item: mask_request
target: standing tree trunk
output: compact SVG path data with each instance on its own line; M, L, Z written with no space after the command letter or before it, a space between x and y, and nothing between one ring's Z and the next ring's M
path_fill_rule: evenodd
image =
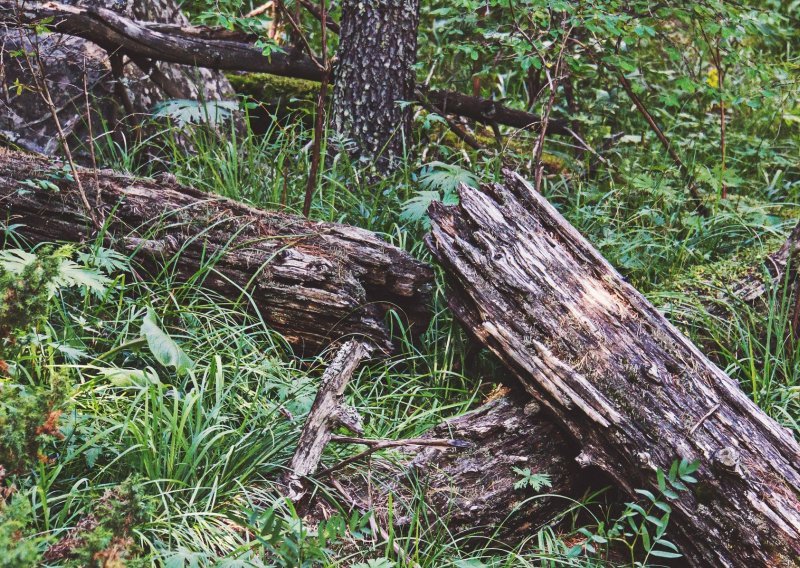
M676 458L699 461L698 484L671 501L674 535L693 566L778 567L797 566L800 555L800 448L791 434L763 413L746 395L609 265L605 259L538 194L519 177L507 172L505 185L483 185L482 192L462 185L460 206L447 208L438 203L431 209L432 229L428 244L450 277L453 291L448 300L456 316L505 364L524 388L540 401L581 446L578 464L598 466L632 497L637 486L660 491L657 470L667 471Z
M351 155L366 161L374 160L378 173L385 173L395 169L401 161L405 144L410 139L411 123L410 107L401 105L399 101L414 101L414 78L413 67L416 57L419 0L343 0L342 5L341 29L333 107L333 122L336 133L356 143Z

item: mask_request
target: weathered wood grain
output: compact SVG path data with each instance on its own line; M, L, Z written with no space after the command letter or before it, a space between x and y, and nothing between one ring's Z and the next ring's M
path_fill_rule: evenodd
M737 386L629 284L608 263L547 201L516 175L506 171L505 185L487 184L479 190L461 186L458 207L433 206L429 246L450 277L450 306L461 321L512 371L519 384L540 401L580 446L579 464L597 466L633 497L635 487L657 490L656 469L668 470L675 459L700 460L697 485L674 501L671 531L688 560L695 566L796 566L800 557L800 448L791 434L763 413Z
M392 351L391 335L383 317L389 308L405 315L414 334L427 328L433 277L432 269L368 231L341 224L312 222L298 216L258 210L225 198L210 195L163 178L158 180L135 178L108 171L97 172L97 186L92 170L80 170L88 200L108 221L104 237L110 246L131 252L146 270L157 271L170 261L180 281L193 278L202 266L211 266L200 283L226 297L236 299L246 291L266 322L282 334L301 352L315 353L335 340L349 336L364 337L383 350ZM80 242L96 237L94 227L88 219L75 183L65 179L60 161L0 149L0 222L22 225L17 231L33 242L69 241ZM25 180L50 179L60 188L58 192L27 187L20 183Z
M331 438L334 428L341 422L340 415L343 409L342 398L345 390L354 372L371 351L369 345L361 341L351 340L343 344L338 350L334 358L323 374L318 391L301 433L299 441L289 465L285 481L287 489L287 496L296 503L303 499L307 492L306 478L317 470L324 450Z

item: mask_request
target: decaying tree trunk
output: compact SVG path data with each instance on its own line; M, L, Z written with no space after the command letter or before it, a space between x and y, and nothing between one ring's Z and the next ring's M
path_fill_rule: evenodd
M372 510L383 527L391 519L399 532L407 528L413 516L421 511L430 513L429 521L442 521L453 535L475 542L485 538L498 539L510 543L519 543L540 527L552 523L562 512L571 507L589 485L599 486L605 482L603 476L581 473L575 460L578 450L540 409L540 405L523 396L510 395L487 402L472 412L447 420L418 439L401 441L395 446L405 448L395 459L380 457L365 465L363 457L357 466L330 475L344 499L365 511ZM547 474L551 485L535 491L529 487L515 486L523 477L518 470L527 470L534 474ZM324 505L318 501L311 516L322 518ZM393 502L392 516L387 511L390 494ZM421 496L425 501L424 508L414 501ZM325 484L329 476L323 473L319 480Z
M590 483L599 483L596 476L580 474L575 459L578 453L574 446L550 419L542 414L538 403L508 396L486 403L472 412L446 421L427 433L425 437L444 438L451 437L471 444L465 449L423 448L410 463L413 482L422 484L425 489L426 500L454 533L476 533L483 536L490 534L509 542L518 542L532 533L535 529L552 521L558 513L568 508ZM536 492L528 487L514 487L523 478L515 468L549 476L550 485Z
M332 121L337 133L356 142L356 156L370 160L377 159L376 167L383 172L396 168L403 156L404 146L410 142L411 124L411 109L400 102L413 100L415 80L413 66L416 60L419 0L343 0L342 7L340 42L338 47Z
M431 268L365 230L334 223L314 223L293 215L261 211L163 179L158 181L128 177L108 171L99 171L79 170L88 201L109 220L106 238L117 248L131 252L147 267L157 269L172 259L179 277L187 278L197 273L201 266L213 265L202 283L228 298L240 298L246 289L265 321L297 347L314 353L339 337L364 336L382 349L391 350L389 330L383 317L391 307L406 315L413 334L426 329L433 276ZM65 178L63 165L56 161L0 149L0 220L8 225L21 224L20 234L33 241L80 241L93 237L93 225L89 222L77 185ZM59 192L25 186L24 180L48 180L59 186Z
M429 246L449 275L453 291L449 304L457 316L508 368L523 387L546 407L552 416L580 444L579 464L597 466L633 497L637 486L658 491L656 469L667 471L675 459L699 460L698 484L672 501L671 531L688 560L695 566L796 566L800 557L800 448L790 433L772 420L741 392L737 384L711 363L637 291L627 284L597 251L521 178L507 171L505 185L493 184L477 189L461 187L459 207L432 206Z
M0 30L0 50L3 62L0 80L3 95L0 99L0 135L21 148L52 155L61 143L53 114L46 101L51 97L62 130L68 138L73 133L75 144L85 143L88 133L89 102L95 124L94 136L102 130L100 116L107 126L123 121L130 126L151 115L155 104L168 99L190 99L207 103L234 99L235 93L225 76L219 71L175 64L165 64L138 53L130 60L112 44L96 44L80 38L60 33L38 34L15 25L15 18L37 3L15 1L1 7L4 16ZM69 12L89 8L116 16L179 27L187 27L190 23L173 0L81 0L63 8ZM56 15L47 27L57 29L62 24Z

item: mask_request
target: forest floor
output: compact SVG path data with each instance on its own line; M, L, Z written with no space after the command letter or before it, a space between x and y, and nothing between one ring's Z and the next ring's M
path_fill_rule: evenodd
M174 259L157 274L142 274L128 257L95 243L75 249L37 249L38 257L88 272L58 292L33 298L44 318L30 323L5 350L9 378L0 385L9 394L0 408L0 435L29 454L31 475L21 477L0 525L0 558L16 558L8 566L34 565L43 559L77 566L103 553L130 564L160 562L168 566L239 565L424 566L590 566L622 563L619 542L612 544L602 534L629 511L604 490L563 505L570 513L556 524L536 528L525 542L511 547L491 538L472 546L424 509L424 501L404 532L383 538L370 532L366 516L348 513L347 504L323 525L305 525L275 485L293 451L325 365L323 357L297 358L285 341L249 309L246 289L237 301L215 295L202 286L212 260L191 279L177 279ZM723 319L703 309L729 283L777 247L794 224L794 204L741 196L714 202L710 217L697 215L673 180L644 173L601 188L554 168L545 178L544 193L623 273L727 371L768 414L793 431L800 431L800 348L777 338L788 337L794 308L772 289L767 313L745 308ZM475 407L495 390L503 371L485 351L469 362L470 342L445 307L447 291L439 273L434 297L433 320L420 342L404 341L401 319L394 321L402 352L388 359L373 362L357 371L345 399L365 417L365 436L391 439L416 437L445 419ZM160 161L142 162L135 151L110 145L96 149L104 165L144 176L165 168L182 182L263 208L297 211L303 200L307 133L300 124L260 134L220 133L189 126L183 128L197 151L187 155L164 136ZM327 165L313 203L312 218L349 223L372 230L424 261L432 260L422 242L427 226L425 207L433 199L453 202L456 183L492 180L499 172L498 161L452 166L435 160L413 165L384 182L368 182L357 166L340 157ZM24 227L6 227L0 265L8 272L15 263L30 262ZM547 472L529 472L520 476L521 489L536 481L537 491L546 492ZM357 451L332 445L322 461L331 466ZM43 413L61 428L14 428L10 424L39 424Z

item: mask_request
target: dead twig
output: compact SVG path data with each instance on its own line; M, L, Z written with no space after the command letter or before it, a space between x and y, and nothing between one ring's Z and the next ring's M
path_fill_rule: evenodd
M324 71L317 99L313 142L310 169L306 187L303 209L303 216L309 217L313 194L317 181L321 158L321 150L326 118L326 106L327 92L331 73L327 53L327 29L326 22L327 14L325 0L320 0L321 18L321 48L322 58L321 67Z
M357 420L351 419L350 415L341 404L343 393L352 375L364 359L368 357L372 350L370 346L361 341L350 340L341 347L323 375L320 387L304 426L297 447L288 467L289 471L285 478L288 496L293 502L300 502L307 495L307 487L303 479L316 471L324 449L331 438L333 428L342 422L352 429L358 429Z
M71 174L76 183L80 198L88 216L94 226L99 231L103 225L89 202L86 192L72 154L66 134L61 124L56 106L52 98L47 82L44 62L41 57L41 53L37 42L35 42L33 56L36 60L35 65L27 50L23 49L22 53L32 77L38 94L50 113L56 128L57 134L70 168ZM18 31L21 46L25 44L23 28L21 26Z
M332 473L341 469L352 463L371 455L378 451L391 448L412 446L431 447L438 447L444 449L453 448L464 449L470 447L470 443L462 440L435 438L415 438L396 440L372 440L368 439L344 436L332 436L329 441L343 443L362 444L371 447L353 456L347 458L335 465L319 472L318 477L328 476Z
M322 11L309 0L297 0L297 3L302 6L318 20L322 23L324 20L324 25L332 32L338 35L340 32L340 27L338 23L330 18L330 15Z

